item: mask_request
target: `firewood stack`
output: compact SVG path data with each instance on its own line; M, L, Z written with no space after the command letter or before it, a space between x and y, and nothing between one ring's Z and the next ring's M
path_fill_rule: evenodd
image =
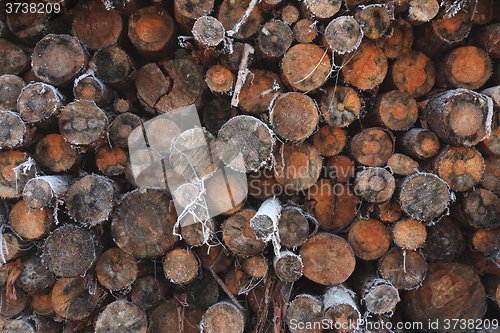
M500 0L172 0L31 0L28 9L0 1L0 332L215 332L219 333L266 332L500 332Z

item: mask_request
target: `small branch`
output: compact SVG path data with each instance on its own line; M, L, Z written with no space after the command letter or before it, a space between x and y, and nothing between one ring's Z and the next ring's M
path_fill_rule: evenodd
M238 309L244 312L245 312L245 310L239 303L232 293L230 292L225 284L220 278L217 274L210 266L207 262L206 259L201 256L199 257L204 267L208 268L208 269L214 278L233 303Z
M270 295L271 287L273 284L271 277L271 274L268 274L267 279L265 284L266 286L264 297L264 305L261 311L259 311L257 323L258 323L255 329L254 333L262 333L266 320L268 314L270 299Z
M258 1L259 0L252 0L249 5L242 17L237 22L232 29L227 31L227 35L231 37L239 31L241 27L246 21L256 5Z
M232 100L230 106L237 107L239 103L239 95L243 85L249 72L248 65L249 55L254 53L254 48L250 45L246 43L244 46L243 54L242 57L238 72L237 80L236 82Z

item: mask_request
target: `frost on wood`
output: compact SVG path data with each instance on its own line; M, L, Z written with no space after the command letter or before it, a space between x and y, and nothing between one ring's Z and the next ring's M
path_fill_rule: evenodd
M272 241L274 249L275 255L279 257L280 244L278 228L278 224L281 213L282 207L278 199L273 197L264 201L255 215L250 221L250 225L257 238L266 242L273 240Z

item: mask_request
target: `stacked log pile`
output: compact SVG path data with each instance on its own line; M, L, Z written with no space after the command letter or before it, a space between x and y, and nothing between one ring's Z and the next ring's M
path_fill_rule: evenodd
M220 333L267 332L500 332L500 2L496 0L150 0L30 0L26 7L0 2L0 332L216 332Z

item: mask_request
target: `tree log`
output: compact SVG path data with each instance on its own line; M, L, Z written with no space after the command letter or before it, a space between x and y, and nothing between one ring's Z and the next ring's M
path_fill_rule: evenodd
M399 145L403 151L405 153L417 159L425 159L434 156L439 150L440 144L437 135L430 131L426 129L420 128L412 128L403 134L398 141Z
M144 310L149 310L153 308L161 302L164 298L167 291L167 282L156 278L153 276L145 276L147 277L140 278L135 281L132 287L131 298L132 302L140 308Z
M492 74L492 64L486 52L479 48L474 46L462 46L454 49L445 55L440 61L438 65L437 81L437 85L444 88L461 88L473 90L477 89L483 86Z
M409 52L413 43L414 38L412 26L406 21L402 19L398 19L400 20L392 22L389 28L389 32L383 39L381 46L385 53L388 58L397 58ZM409 3L411 4L419 0L414 0Z
M20 200L15 204L10 213L10 225L13 231L24 239L27 240L33 240L42 238L49 232L52 226L53 218L51 209L31 209L24 200Z
M349 243L353 249L356 256L364 260L373 260L382 257L388 250L390 246L391 240L390 232L385 226L384 224L377 220L373 219L366 219L364 220L360 220L354 223L349 231L348 238Z
M451 332L456 331L451 327L445 327L446 319L452 320L456 318L471 319L481 319L485 313L486 307L486 296L485 291L478 276L473 272L471 268L465 265L456 263L442 264L436 264L434 263L429 265L427 277L420 288L409 291L405 297L405 308L411 321L422 321L426 330L430 329L429 324L434 321L438 320L438 330L441 332Z
M174 233L174 226L176 219L176 213L169 210L170 202L167 194L161 190L141 188L128 193L123 197L116 209L111 225L111 232L116 244L125 252L132 255L137 258L147 258L163 256L174 244L178 237Z
M255 234L250 225L250 220L254 217L255 212L248 210L242 210L229 217L222 225L221 227L223 234L224 242L229 249L235 254L243 256L252 256L258 254L264 249L266 242L258 239Z
M176 42L176 34L174 21L165 9L159 6L150 6L141 8L132 13L129 20L128 27L128 35L135 48L145 57L152 60L159 60L172 51ZM180 1L175 1L176 4Z
M79 155L77 151L71 144L66 141L62 135L58 134L49 134L38 141L35 154L36 160L45 168L53 172L60 172L69 170L76 164L79 158Z
M138 268L134 258L128 255L119 248L114 247L109 249L102 254L96 264L96 268L95 269L97 277L101 285L112 291L120 290L132 284L136 279L138 272Z
M402 210L412 218L419 221L430 221L440 216L448 206L450 199L450 191L448 185L438 177L432 174L421 173L408 176L404 181L400 189L399 199Z
M148 326L146 314L139 308L132 303L125 300L117 300L106 307L99 316L95 324L95 333L114 332L146 333Z
M46 36L39 41L33 50L32 59L32 71L39 79L49 84L56 86L67 86L86 69L88 62L88 53L76 38L68 35L51 35Z
M444 180L449 186L451 190L461 192L468 191L479 183L483 174L484 165L483 164L483 160L479 152L473 148L457 147L447 147L439 153L434 162L434 168L436 169L438 176Z
M380 128L368 128L353 136L349 144L350 151L356 161L361 164L371 167L376 167L385 164L394 151L394 147L393 138L387 133L390 133Z
M92 50L98 50L106 46L111 45L116 43L122 34L123 30L123 22L122 18L118 12L111 8L106 7L101 1L95 0L86 3L80 8L74 17L72 25L72 31L74 36L83 44L88 48Z
M405 131L414 125L418 118L418 109L417 104L413 98L407 92L399 90L395 90L379 95L373 107L363 119L364 122L370 126L380 126L395 131Z
M323 35L324 44L332 51L341 54L352 52L358 48L362 40L363 32L357 21L352 16L341 16L334 19L327 26Z
M302 92L314 90L323 85L329 77L331 64L329 55L317 45L311 44L297 44L289 49L281 61L281 75L283 82L291 88Z
M457 222L449 217L445 216L437 223L428 227L427 228L427 237L424 245L422 248L422 252L426 258L427 261L434 262L450 262L461 254L465 248L465 240L463 232Z
M303 44L308 43L312 43L317 36L318 32L316 25L311 18L305 18L300 20L294 25L293 32L293 37L298 43Z
M89 268L93 266L99 257L101 251L101 247L94 233L82 227L69 224L65 224L54 231L47 237L43 246L42 260L55 275L62 277L76 277L85 274Z
M397 89L405 91L415 98L426 95L431 90L435 83L436 77L435 63L422 53L415 51L410 51L397 58L390 70L388 77Z
M392 197L396 187L395 180L392 174L383 168L367 168L356 175L354 187L354 193L370 203L379 203L387 201Z
M106 292L98 286L95 291L91 294L85 282L85 279L81 277L76 277L74 278L62 278L55 283L52 292L52 303L56 314L66 319L73 320L81 320L89 316Z
M62 109L58 118L60 132L66 141L74 145L87 146L97 144L105 136L108 123L108 118L102 110L93 102L81 100L82 101L75 101L67 105Z
M311 201L307 205L312 207L312 211L317 220L321 229L328 232L336 232L345 230L354 219L356 215L357 205L357 198L346 185L332 181L328 179L321 179L309 189L306 199Z
M25 81L21 78L17 76L8 74L3 74L5 75L0 76L0 110L9 111L17 111L17 100L22 90L26 85Z
M319 117L318 109L315 101L306 95L295 92L290 92L278 96L274 102L270 114L270 123L276 133L285 140L289 140L297 142L305 139L312 134L318 125Z
M423 246L425 242L427 236L427 232L425 226L420 222L415 220L409 219L403 219L394 225L392 229L392 238L395 244L400 247L404 249L415 250Z
M0 38L0 75L8 74L17 75L21 72L27 67L29 58L26 54L20 47L15 44L10 42L4 38Z
M387 58L382 49L368 42L361 44L359 51L344 55L342 62L342 73L346 81L350 84L362 90L368 90L377 87L384 79L387 73L388 65Z
M0 177L0 198L17 198L21 196L23 188L28 181L35 176L35 166L26 154L18 151L4 151L0 153L0 168L1 172Z
M222 301L209 308L205 313L200 324L201 332L212 333L243 333L245 328L245 314L234 305L231 303Z
M28 84L21 92L18 99L18 110L21 116L24 120L37 126L44 127L52 125L56 122L56 118L62 108L65 97L58 92L53 86L39 82Z
M274 170L274 177L279 184L292 191L300 191L309 189L319 178L321 170L322 162L321 158L317 150L311 145L305 142L300 145L296 146L290 143L283 144L277 151L275 158L276 162Z
M300 255L304 267L303 272L304 276L317 283L325 285L332 285L342 283L347 280L354 270L355 264L355 256L353 251L348 242L338 236L327 233L320 233L308 239L304 245L300 248Z
M427 270L427 264L423 255L415 251L404 249L394 248L387 253L379 262L379 272L382 277L393 285L396 289L410 290L420 287L425 278Z
M116 189L113 181L105 177L94 175L88 175L71 185L66 196L66 203L70 216L78 222L90 226L95 226L102 223L107 220L113 210L116 197Z
M258 34L257 39L257 45L259 50L265 59L270 60L277 60L281 58L291 46L293 37L292 31L288 25L281 21L273 19L263 25Z

